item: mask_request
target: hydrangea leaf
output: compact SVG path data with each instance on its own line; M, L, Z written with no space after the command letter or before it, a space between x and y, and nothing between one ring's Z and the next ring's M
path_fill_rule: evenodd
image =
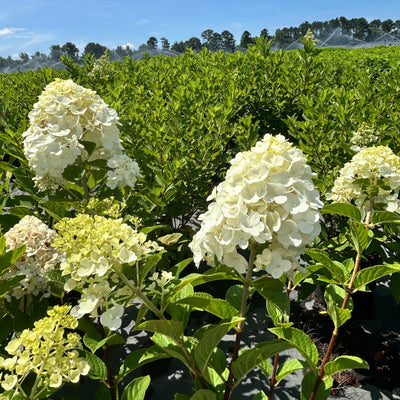
M183 325L181 321L169 320L150 320L144 322L138 326L133 329L136 330L145 330L155 332L166 336L170 338L175 341L179 340L183 334Z
M136 378L132 381L126 386L122 395L121 400L143 400L145 397L146 391L149 385L150 385L151 379L149 375L144 376Z
M357 252L363 252L369 245L371 241L371 237L372 231L364 224L360 222L356 221L350 221L350 231L351 237L353 241L354 246Z
M331 204L325 205L321 210L322 215L323 214L335 214L348 217L352 219L357 221L361 221L361 214L359 209L355 206L349 203L333 203Z
M195 295L186 297L178 301L177 304L184 304L192 306L196 309L206 311L217 316L222 319L229 319L239 316L239 310L234 307L227 301L222 299L208 298L201 296L200 298L199 293L195 293Z
M168 358L171 356L157 345L152 345L150 347L134 351L129 353L125 358L120 368L119 372L118 379L121 379L129 373L142 366L148 363L164 358Z
M104 381L106 379L107 375L107 368L104 362L97 356L87 351L81 351L81 357L85 360L86 360L90 367L89 376L91 379L100 380Z
M319 359L319 354L317 349L310 337L300 330L296 328L290 327L277 327L268 329L274 334L288 342L292 346L296 348L302 355L306 360L310 368L315 372Z
M280 365L277 371L276 376L276 385L286 376L298 370L302 369L306 367L305 363L299 360L295 359L289 359Z
M316 261L322 264L333 276L339 283L346 283L350 278L350 274L347 270L346 266L339 262L335 260L331 260L327 253L320 249L305 249L305 253L311 257Z
M331 376L336 373L344 370L351 369L369 369L369 366L367 362L360 358L355 356L339 356L334 360L327 363L324 368L324 376Z
M389 275L400 271L400 263L395 263L390 265L379 265L363 269L357 272L356 276L355 276L353 288L357 289L384 276Z
M200 340L194 351L194 356L197 363L201 371L203 372L207 366L209 359L213 353L215 348L228 331L236 325L245 319L243 318L235 318L231 321L221 323L214 327L208 330L206 334Z
M217 400L217 394L210 390L206 389L201 389L197 391L196 392L191 398L190 396L190 400Z
M293 347L291 344L282 340L271 340L273 341L259 343L254 348L243 351L239 356L232 364L232 371L235 377L240 381L261 362L265 359L274 356L274 355Z
M302 381L301 392L301 400L308 400L311 394L315 384L317 377L314 371L309 371L304 377ZM314 400L327 400L330 395L330 391L333 384L333 380L330 376L328 379L322 381L319 387L316 395Z

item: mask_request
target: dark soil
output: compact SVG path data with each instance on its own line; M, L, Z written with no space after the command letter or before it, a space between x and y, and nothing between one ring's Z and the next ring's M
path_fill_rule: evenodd
M378 297L373 289L370 293L360 293L353 297L354 307L351 320L341 327L339 333L334 350L333 358L342 355L358 356L367 361L370 367L369 369L343 371L334 376L334 386L332 390L332 395L343 395L346 387L367 383L400 395L400 320L394 323L387 323L391 317L400 311L399 306L392 302L390 297ZM321 291L317 290L311 296L301 303L293 302L291 319L296 327L304 331L312 338L318 349L322 360L330 341L333 325L328 315L324 314L326 310Z

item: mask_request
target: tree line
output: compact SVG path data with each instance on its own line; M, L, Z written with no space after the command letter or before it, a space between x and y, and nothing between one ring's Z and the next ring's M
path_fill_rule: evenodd
M310 22L306 21L296 27L277 28L274 35L270 35L266 28L261 30L259 37L264 37L270 40L279 48L285 48L291 43L301 38L310 29L318 39L323 40L328 38L335 30L340 29L341 33L355 39L372 42L378 39L386 33L400 39L400 20L394 21L390 19L383 20L375 19L369 22L364 18L356 18L348 19L342 16L328 21L318 21ZM184 41L176 41L171 45L167 38L162 37L159 42L157 38L152 36L135 51L127 46L119 46L115 49L111 49L120 57L133 57L136 53L151 50L170 50L181 54L188 49L198 52L205 48L211 51L222 50L226 52L233 52L239 50L246 50L250 44L254 44L257 36L253 37L249 31L244 31L238 43L232 33L226 30L220 33L207 28L201 33L201 37L192 37ZM0 69L6 67L14 67L34 60L41 63L48 61L55 63L60 61L60 57L64 55L79 61L79 50L75 44L68 42L63 45L51 45L49 55L37 52L32 55L21 51L18 59L0 57ZM81 56L92 55L98 60L108 48L98 43L90 42L85 47Z

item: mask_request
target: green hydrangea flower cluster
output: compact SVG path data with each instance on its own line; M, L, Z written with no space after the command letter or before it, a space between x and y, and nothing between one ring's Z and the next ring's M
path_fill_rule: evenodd
M79 318L86 314L94 318L99 317L99 309L102 309L100 319L102 324L113 330L120 328L123 309L121 304L125 305L132 297L132 293L121 279L123 264L133 265L148 254L162 249L156 242L146 241L146 235L135 230L120 219L112 219L96 215L79 214L74 218L61 220L55 227L59 234L55 241L54 246L65 253L66 259L60 266L63 275L70 276L64 287L65 291L77 290L82 294L78 304L71 311L72 315Z
M87 375L90 368L88 363L79 357L77 349L80 345L80 334L72 332L66 333L66 329L75 329L78 324L77 319L69 315L70 305L56 306L47 312L48 316L35 322L33 329L25 329L20 336L10 341L5 348L11 357L7 358L0 357L0 367L8 372L0 375L1 386L6 392L2 394L1 399L15 398L19 394L29 397L23 392L22 383L30 373L37 374L29 398L36 398L49 388L58 388L65 382L77 383L81 375Z

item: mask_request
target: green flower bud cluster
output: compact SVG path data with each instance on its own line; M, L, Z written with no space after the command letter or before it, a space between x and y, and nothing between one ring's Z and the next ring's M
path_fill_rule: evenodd
M89 371L89 364L84 360L80 358L77 349L80 345L80 334L66 331L75 329L78 324L77 319L69 315L70 306L56 306L47 312L48 316L35 322L33 329L25 329L20 336L10 341L5 348L11 357L7 358L0 357L0 368L8 372L0 374L1 387L6 391L0 399L17 398L17 393L23 393L22 383L29 374L36 374L36 378L32 388L29 398L37 398L43 392L49 388L58 388L65 382L77 383L81 375L87 375Z
M146 235L135 230L120 219L112 219L96 215L78 214L75 218L62 220L55 226L59 234L55 241L54 246L65 253L67 259L61 264L62 274L70 277L64 286L65 291L77 290L82 294L77 306L73 307L71 314L78 318L88 314L94 318L99 316L99 309L103 308L102 324L114 330L119 328L121 324L121 303L124 304L132 298L132 292L121 279L124 264L134 265L147 254L160 250L161 248L156 242L146 241ZM129 284L136 285L132 280Z

